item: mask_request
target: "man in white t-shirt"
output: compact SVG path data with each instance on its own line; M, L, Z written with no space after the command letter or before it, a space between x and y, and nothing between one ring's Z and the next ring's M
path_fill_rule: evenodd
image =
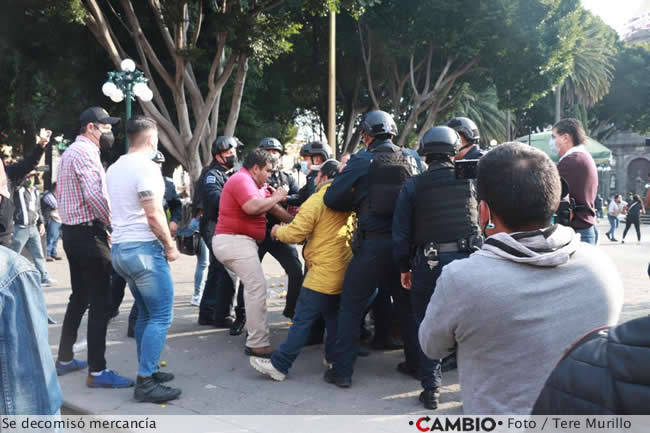
M150 159L157 150L158 134L155 120L141 116L135 116L127 122L126 129L130 144L129 152L112 165L106 173L107 187L113 212L112 225L112 248L111 257L114 268L128 283L139 311L135 331L139 366L134 396L137 401L162 402L176 399L181 393L180 389L169 387L161 384L175 378L172 374L158 371L158 365L172 318L173 296L173 285L168 262L176 260L179 255L170 233L162 203L165 187L159 167Z
M618 241L615 236L616 230L619 224L619 216L622 212L624 208L624 204L622 200L622 196L620 194L616 194L610 202L608 208L608 218L610 225L610 229L606 234L609 240L614 242Z

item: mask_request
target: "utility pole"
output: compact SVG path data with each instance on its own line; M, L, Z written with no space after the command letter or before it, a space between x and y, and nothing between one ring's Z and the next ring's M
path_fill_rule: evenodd
M328 96L328 130L327 132L328 142L332 149L334 158L337 158L336 125L336 48L335 40L336 36L336 8L332 5L330 8L330 27L329 50L329 59Z

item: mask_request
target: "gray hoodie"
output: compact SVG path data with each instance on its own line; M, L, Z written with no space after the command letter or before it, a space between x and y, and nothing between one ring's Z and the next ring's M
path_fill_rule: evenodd
M529 414L551 370L570 345L593 328L617 323L623 300L623 284L613 263L597 248L580 241L580 237L569 227L556 225L543 230L514 234L498 233L488 238L483 248L466 259L454 261L444 268L419 329L419 339L424 353L433 359L446 357L457 346L460 381L465 414Z

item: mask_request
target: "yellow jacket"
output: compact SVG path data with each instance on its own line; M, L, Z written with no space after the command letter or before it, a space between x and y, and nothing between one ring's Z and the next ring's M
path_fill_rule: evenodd
M346 269L352 257L352 252L347 243L347 223L350 212L335 211L325 206L323 197L330 184L324 184L309 199L302 204L298 213L294 219L289 225L280 227L276 232L276 238L285 243L300 243L308 239L308 243L304 246L303 254L308 267L308 271L303 282L303 286L315 291L326 294L340 294Z

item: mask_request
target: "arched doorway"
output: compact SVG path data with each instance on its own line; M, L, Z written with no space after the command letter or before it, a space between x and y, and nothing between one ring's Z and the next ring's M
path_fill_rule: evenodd
M626 196L630 192L641 195L645 192L645 185L649 180L648 176L650 175L650 161L644 158L638 158L631 161L628 166L627 173L627 183L625 192Z

